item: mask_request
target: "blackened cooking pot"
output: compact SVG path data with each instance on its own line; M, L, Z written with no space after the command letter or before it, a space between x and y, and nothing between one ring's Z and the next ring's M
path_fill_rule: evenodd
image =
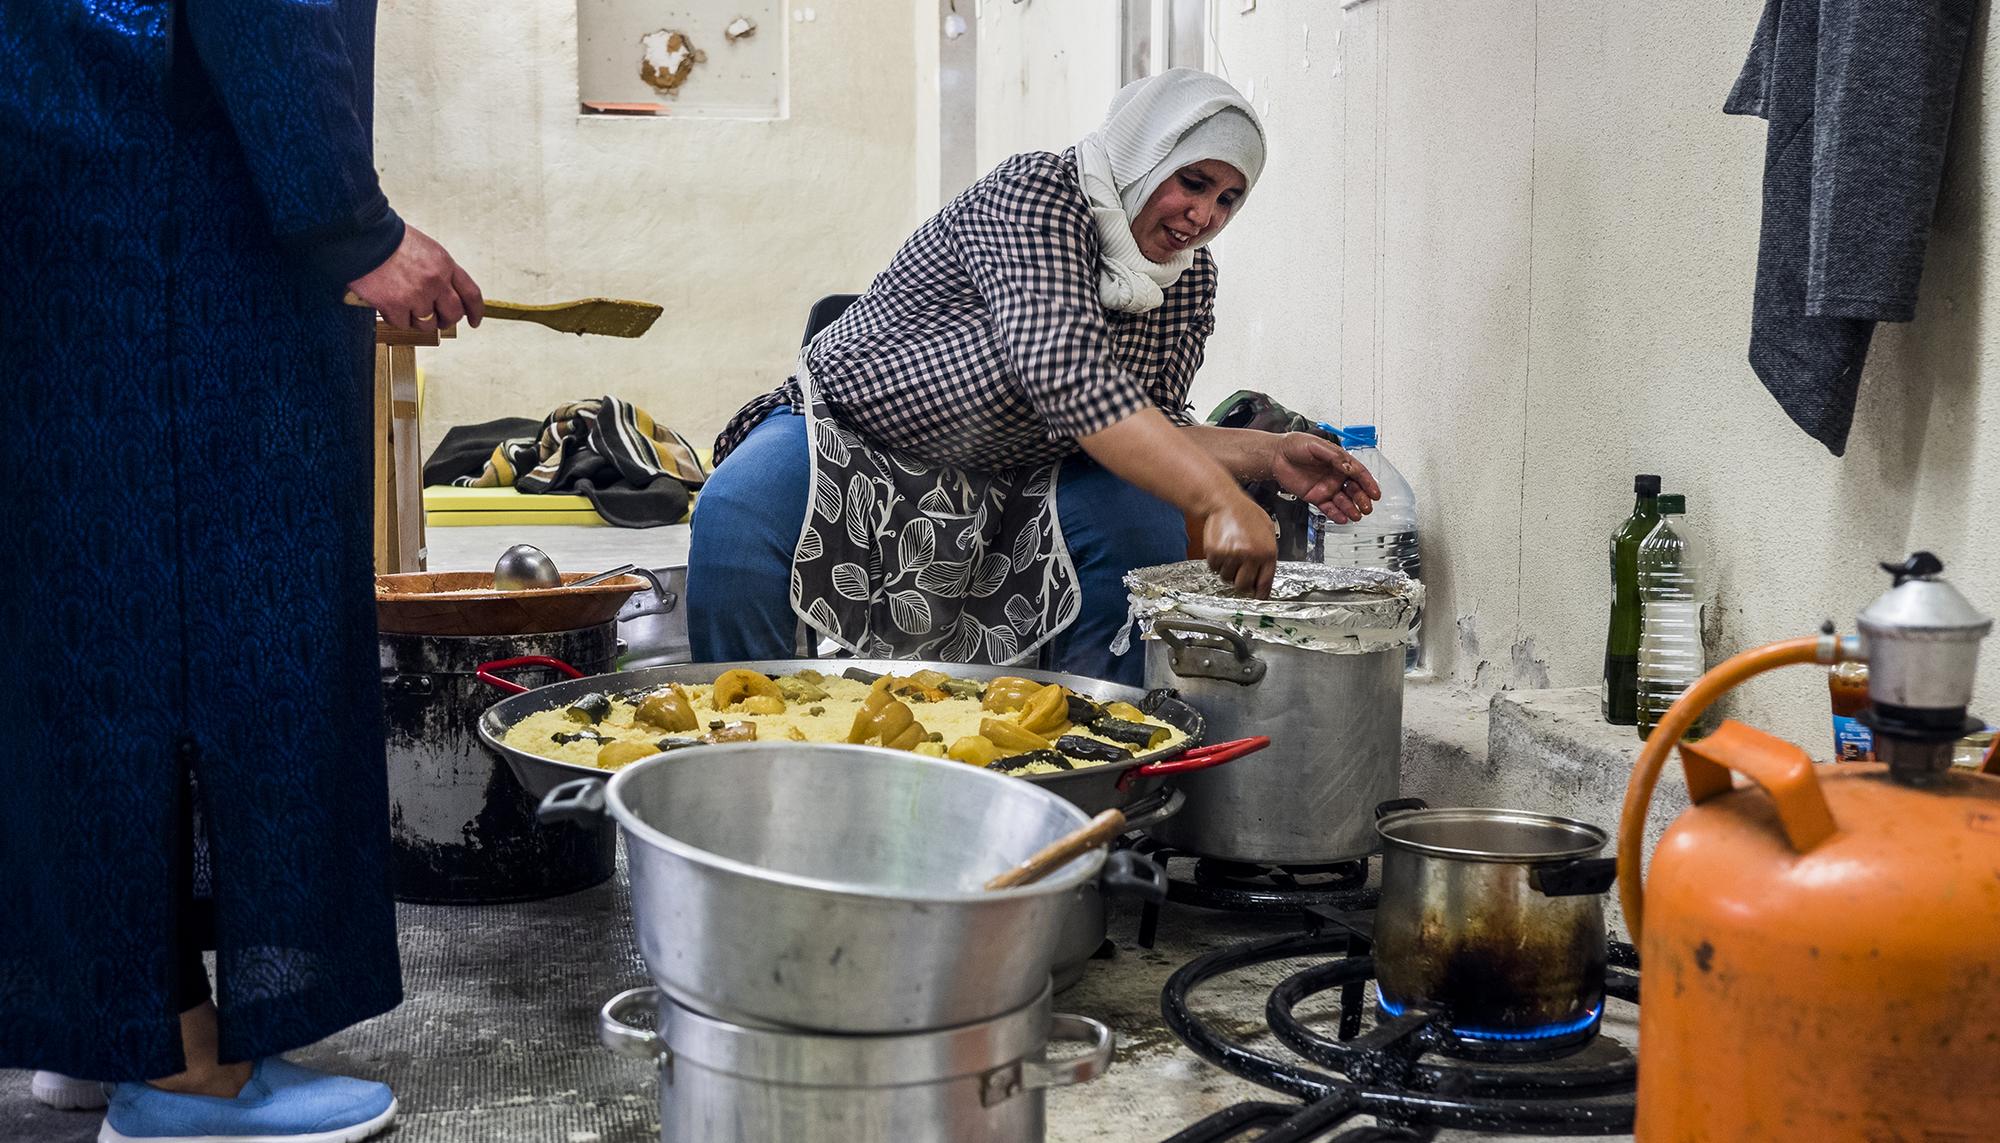
M1592 1037L1602 1017L1607 950L1602 898L1615 877L1615 861L1594 857L1609 840L1604 831L1586 823L1544 814L1489 808L1425 808L1414 801L1385 803L1376 826L1384 847L1381 900L1373 926L1380 1006L1392 1018L1414 1007L1444 1012L1459 1040L1505 1050L1538 1043L1551 1047Z

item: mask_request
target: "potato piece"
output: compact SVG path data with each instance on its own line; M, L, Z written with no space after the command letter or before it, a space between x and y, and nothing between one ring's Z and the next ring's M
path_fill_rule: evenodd
M808 703L822 701L828 697L828 692L815 681L797 677L786 677L775 680L784 699L789 702Z
M973 735L960 738L952 743L945 755L950 759L977 766L984 767L1004 756L1002 752L990 739L980 735Z
M638 706L636 720L670 732L692 731L698 728L699 721L692 705L682 691L675 687L668 691L650 695Z
M786 709L785 700L779 697L764 695L752 695L739 702L738 707L743 713L765 715L775 715L784 713Z
M776 682L761 673L745 669L733 669L725 672L716 679L710 694L711 706L717 711L724 711L752 695L762 695L782 699L782 694Z
M916 745L913 752L923 756L943 759L947 756L945 748L941 743L926 741Z
M787 729L787 737L790 741L803 742L808 741L807 735L797 726L792 726Z
M1059 685L1050 684L1035 692L1021 709L1018 720L1023 728L1047 738L1060 735L1068 729L1067 706L1067 691Z
M601 747L596 755L595 764L600 769L615 770L643 758L650 757L661 752L654 744L640 742L614 741Z
M993 679L987 686L981 709L998 713L1002 713L1020 709L1044 684L1018 677L1004 676Z
M980 736L984 737L1004 755L1008 755L1033 750L1053 749L1053 742L1013 722L1003 719L985 718L980 723Z
M718 720L709 722L709 733L703 736L703 741L713 744L756 741L756 724L738 721L728 723Z

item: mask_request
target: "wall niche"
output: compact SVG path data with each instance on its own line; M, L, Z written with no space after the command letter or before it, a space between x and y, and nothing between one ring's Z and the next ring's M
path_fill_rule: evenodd
M578 0L577 40L579 100L584 114L763 120L784 118L787 112L787 55L786 0L680 0L668 4L643 0Z

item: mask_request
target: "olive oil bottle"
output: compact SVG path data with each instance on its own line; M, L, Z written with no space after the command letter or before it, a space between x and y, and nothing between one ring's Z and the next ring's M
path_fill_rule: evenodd
M1661 477L1644 473L1634 477L1635 501L1633 511L1612 534L1609 547L1612 588L1612 601L1600 695L1601 713L1606 722L1616 725L1636 725L1638 657L1641 628L1641 608L1637 580L1637 558L1639 545L1657 524Z

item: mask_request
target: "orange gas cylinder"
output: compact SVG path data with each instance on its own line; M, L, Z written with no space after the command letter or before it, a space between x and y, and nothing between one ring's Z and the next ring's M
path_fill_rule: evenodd
M1963 724L1977 642L1991 626L1924 565L1862 614L1862 637L1805 639L1741 654L1704 677L1662 721L1636 766L1622 821L1619 880L1642 966L1636 1136L1644 1143L1748 1140L1815 1143L2000 1140L2000 777L1951 769L1949 734ZM1639 861L1646 806L1669 748L1706 705L1729 687L1775 665L1871 658L1871 713L1887 763L1814 766L1803 749L1732 720L1701 741L1679 743L1692 805L1665 833L1642 884Z
M2000 1138L2000 778L1950 770L1927 788L1896 783L1882 764L1813 766L1802 749L1739 723L1727 722L1709 739L1681 746L1691 788L1702 800L1675 822L1657 848L1648 878L1642 942L1638 1138L1646 1141L1745 1140L1992 1140ZM1764 788L1730 790L1729 770L1747 773Z

